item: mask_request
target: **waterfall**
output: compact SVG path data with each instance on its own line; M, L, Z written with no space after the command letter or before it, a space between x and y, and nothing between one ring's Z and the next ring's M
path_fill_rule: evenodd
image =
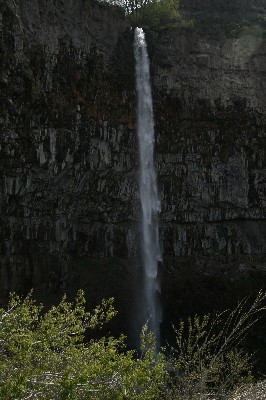
M161 258L159 244L158 221L158 214L160 210L160 203L158 195L156 172L154 164L154 124L152 98L150 80L149 61L144 31L140 28L136 28L135 33L134 47L136 66L136 86L138 98L137 123L137 127L139 150L139 187L142 215L142 236L141 240L142 252L143 274L143 299L142 310L143 314L141 318L143 324L148 321L148 328L154 335L158 347L159 345L159 327L161 318L161 314L159 298L160 286L158 276L158 262Z

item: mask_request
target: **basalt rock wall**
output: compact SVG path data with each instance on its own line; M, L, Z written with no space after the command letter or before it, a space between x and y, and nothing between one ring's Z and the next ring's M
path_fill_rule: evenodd
M263 286L265 279L265 236L266 232L265 217L265 171L265 96L266 72L265 65L266 43L263 38L243 34L236 38L228 38L222 41L203 38L192 32L165 32L161 35L151 33L150 46L155 96L155 114L157 118L157 147L156 151L162 202L162 228L165 268L170 268L165 290L170 297L174 295L177 281L182 287L181 293L186 292L187 304L191 303L191 310L196 311L195 300L191 294L195 288L194 273L199 277L197 288L201 308L203 302L218 306L219 302L231 296L241 297L243 288L247 291Z
M85 0L44 2L44 1L4 1L1 7L1 60L0 207L0 291L3 299L10 290L26 291L34 286L40 298L51 301L64 291L72 293L81 285L86 289L95 304L104 296L115 295L125 313L136 282L136 273L139 269L139 202L137 186L138 164L135 122L136 118L136 104L134 84L133 34L121 10ZM164 261L161 267L163 301L166 319L171 319L186 307L187 313L207 309L210 304L218 306L264 285L266 270L266 197L265 138L266 42L262 37L243 34L238 37L219 40L205 37L190 29L156 31L146 31L150 56L156 127L156 160L161 199L161 238Z
M1 6L1 135L0 175L1 235L1 292L2 298L11 290L27 291L32 286L47 299L52 298L53 294L81 286L83 281L82 274L90 279L90 264L96 265L98 259L108 259L118 255L125 259L134 251L135 243L134 232L135 210L134 203L137 196L136 174L135 132L133 127L135 115L134 97L124 89L134 81L134 72L129 73L130 66L123 67L126 51L122 39L127 37L128 26L121 10L89 1L17 2L9 1ZM106 287L100 270L96 286L92 285L93 296L102 297L101 286ZM120 73L123 68L127 71L124 76ZM88 263L88 257L96 259ZM126 82L123 88L122 79Z

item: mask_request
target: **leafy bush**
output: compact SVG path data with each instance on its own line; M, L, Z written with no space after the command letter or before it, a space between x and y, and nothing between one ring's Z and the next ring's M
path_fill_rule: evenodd
M188 21L183 18L180 13L180 4L179 0L103 0L110 4L117 5L125 10L126 16L128 20L129 20L133 27L140 26L147 26L153 29L175 28L177 27L191 25L191 21Z
M30 295L24 299L12 294L7 311L0 309L0 398L7 400L23 399L50 400L69 399L73 400L80 399L155 399L159 396L160 388L166 377L164 356L160 354L155 361L155 350L151 334L143 330L141 342L143 350L141 356L137 358L133 351L126 351L123 335L118 339L111 337L103 337L98 340L85 341L85 334L88 329L101 328L104 323L114 316L115 312L112 305L112 301L105 301L91 313L85 310L84 292L80 291L74 304L67 302L65 296L57 307L53 306L48 312L43 314L41 306L37 306Z
M263 306L266 296L260 291L254 302L250 306L247 298L241 301L233 311L217 314L212 318L209 314L202 317L197 315L193 318L189 318L187 322L181 321L178 328L174 328L176 338L175 347L171 347L170 360L170 367L174 384L168 393L169 399L200 399L213 392L217 398L222 397L245 384L250 384L253 378L251 373L252 367L251 358L239 346L242 341L246 336L252 326L256 323L265 307Z
M203 36L211 37L212 39L223 40L229 37L236 38L245 34L259 38L266 37L266 6L256 7L240 8L235 6L234 2L228 2L226 3L222 0L215 3L215 7L213 6L191 9L187 9L182 14L180 10L180 0L97 0L100 2L118 6L124 10L127 18L133 27L140 26L146 26L152 29L159 30L167 28L189 28Z
M134 26L138 25L147 26L151 28L162 28L170 26L172 27L181 22L181 17L179 9L179 0L155 0L147 3L145 7L136 13L134 9L129 15L130 21Z
M91 312L86 311L84 293L79 291L74 303L68 302L65 295L58 306L54 306L48 311L44 313L42 306L36 305L31 294L24 299L12 293L7 310L0 307L0 399L7 400L35 399L40 400L78 400L83 399L112 400L147 400L166 399L177 400L200 399L213 392L217 396L227 394L235 388L252 381L250 358L237 346L257 320L260 312L264 310L262 303L266 298L261 292L250 307L245 299L225 319L226 313L217 314L214 319L208 316L190 318L186 323L182 321L175 330L176 342L167 358L163 351L157 354L153 335L149 333L146 326L142 329L139 352L127 350L123 334L117 339L111 336L105 336L98 339L89 339L91 330L100 329L116 314L112 300L104 301Z

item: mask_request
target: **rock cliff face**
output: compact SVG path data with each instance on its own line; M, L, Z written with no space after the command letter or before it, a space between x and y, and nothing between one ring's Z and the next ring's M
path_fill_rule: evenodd
M116 67L119 57L123 58L119 42L128 27L120 10L101 6L88 1L42 2L9 2L2 6L2 42L1 91L3 103L1 123L1 287L2 294L11 289L27 289L32 286L41 286L43 291L58 291L60 287L64 290L70 277L70 267L73 261L84 256L100 258L110 258L118 254L126 256L132 244L130 216L134 211L128 200L131 195L136 198L135 171L134 132L129 109L128 93L122 88L117 79L119 72Z
M114 295L120 304L127 304L139 266L138 247L138 207L137 172L138 166L135 129L136 111L134 84L134 64L132 50L133 33L120 10L86 0L42 1L7 0L1 7L1 79L0 204L0 291L3 299L10 290L26 291L34 286L40 298L51 301L63 291L74 292L80 285L86 288L92 301L97 303L102 296ZM152 72L156 126L156 155L162 204L161 233L164 261L162 267L162 295L166 319L171 319L185 309L190 312L208 309L209 303L218 307L250 290L259 288L266 279L266 185L265 146L266 108L266 41L262 37L243 34L236 38L217 40L201 36L192 30L166 31L159 33L148 31L147 36ZM192 2L191 7L197 7L197 1Z
M157 161L160 179L162 206L162 230L166 267L171 268L176 279L172 275L169 281L174 294L176 282L184 276L191 292L195 286L190 274L191 268L205 278L201 282L198 289L207 299L213 290L213 302L217 300L215 293L220 287L220 297L226 297L224 283L228 282L228 291L244 284L251 287L256 282L265 282L265 252L266 248L265 201L266 188L265 151L265 65L266 43L261 37L243 36L221 42L199 37L194 33L165 32L161 35L152 35L150 42L155 92L155 114L157 118ZM216 274L217 279L213 289L206 289ZM167 283L168 295L170 290Z

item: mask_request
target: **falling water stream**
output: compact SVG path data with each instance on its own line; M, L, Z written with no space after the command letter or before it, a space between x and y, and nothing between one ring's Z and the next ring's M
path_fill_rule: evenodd
M136 84L138 99L137 122L137 126L139 149L139 163L140 167L139 178L139 189L142 213L142 260L144 271L143 295L142 316L143 323L148 322L148 327L155 337L158 348L160 337L159 331L161 316L161 312L159 298L160 286L158 276L158 262L161 258L159 243L158 222L158 214L160 210L160 203L158 195L156 172L154 164L154 124L152 98L150 80L149 61L144 31L140 28L136 28L135 33L134 47L136 66Z

